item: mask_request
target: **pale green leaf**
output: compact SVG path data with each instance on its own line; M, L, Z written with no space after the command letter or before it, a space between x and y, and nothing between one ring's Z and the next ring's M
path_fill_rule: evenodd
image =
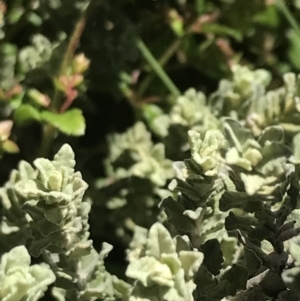
M159 261L162 255L163 254L169 254L174 253L176 252L175 245L169 232L163 225L159 223L156 223L150 228L147 243L147 248L146 252L147 256L152 256Z
M41 114L41 118L55 127L63 133L67 135L76 136L80 136L84 135L85 131L85 120L80 109L72 109L64 113L59 114L50 112L48 111L43 111Z
M134 261L130 263L126 271L126 276L140 281L146 287L152 285L155 283L159 284L163 286L167 286L171 287L174 283L173 280L173 276L171 271L167 264L163 264L158 261L153 257L148 256Z
M185 275L188 279L191 279L195 274L198 270L203 261L204 257L203 253L202 253L198 251L180 251L179 253L179 257L182 264L182 268L184 269Z
M14 113L14 120L15 120L17 124L23 124L27 122L34 121L41 121L41 114L37 109L32 106L28 104L22 104Z

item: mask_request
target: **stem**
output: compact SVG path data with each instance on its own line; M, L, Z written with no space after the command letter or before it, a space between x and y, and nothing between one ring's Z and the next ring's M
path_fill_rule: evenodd
M71 63L81 36L84 30L86 23L87 17L97 0L90 0L90 1L86 9L84 10L75 26L75 27L71 36L65 53L57 75L58 77L67 73L68 68ZM55 127L48 123L44 124L44 128L42 140L38 154L39 157L47 157L50 148L56 133L57 132ZM60 104L60 99L61 93L55 86L54 94L51 102L49 108L49 110L53 112L57 112L59 108Z
M162 67L159 63L154 57L147 47L141 39L137 39L137 46L141 52L143 56L156 74L161 80L164 84L169 90L174 97L178 97L181 93L178 88L177 88L163 69Z
M206 23L210 23L216 21L216 20L219 16L219 12L217 11L215 12L214 12L209 15L206 14L199 18L197 18L191 22L188 26L186 31L184 35L177 38L167 49L158 61L161 67L164 67L166 64L179 48L186 37L194 31L194 26L198 27L198 32L202 25ZM155 75L152 71L142 82L139 87L137 94L139 99L143 98L143 96L145 92L155 77Z
M58 77L67 73L67 70L73 58L78 44L81 36L84 30L86 24L86 20L89 13L90 12L93 5L97 0L91 0L87 7L82 14L79 19L74 29L70 39L63 59L57 76ZM50 109L54 110L52 111L57 111L59 106L60 94L59 89L55 88L54 96L50 105Z
M42 141L38 152L37 157L47 157L49 151L54 138L55 138L56 130L51 124L47 123L43 126L43 132Z
M290 11L283 0L277 0L274 2L278 5L277 6L282 13L290 24L293 29L294 29L298 36L300 42L300 27L298 23L295 18Z
M165 52L158 61L161 67L164 67L166 64L178 49L180 46L182 42L182 37L180 37L180 38L176 40L169 46ZM155 75L154 73L150 73L141 84L138 90L138 94L139 98L143 98L142 97L155 77Z

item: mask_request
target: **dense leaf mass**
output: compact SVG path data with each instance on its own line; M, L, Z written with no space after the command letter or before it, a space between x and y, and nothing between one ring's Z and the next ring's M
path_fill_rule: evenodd
M174 0L166 1L144 0L48 0L0 0L0 299L4 301L237 301L299 301L300 291L300 41L300 0L254 0L245 2L240 0Z

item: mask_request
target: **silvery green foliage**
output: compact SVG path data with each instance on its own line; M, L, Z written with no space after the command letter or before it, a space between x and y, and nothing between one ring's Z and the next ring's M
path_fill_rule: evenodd
M218 90L210 96L209 101L213 108L213 110L221 116L229 116L233 117L244 118L252 104L255 99L264 95L266 87L271 82L271 74L264 69L251 70L246 66L235 64L232 68L232 80L222 79L219 84Z
M232 68L232 80L225 79L220 82L218 90L209 97L209 103L212 107L212 111L219 116L229 116L237 120L250 129L254 136L258 137L266 127L273 125L281 125L287 135L292 136L296 134L300 131L300 116L299 97L298 97L300 86L299 76L293 73L286 73L283 77L283 86L268 91L267 87L271 80L271 74L264 69L250 70L247 66L235 65Z
M87 188L87 184L83 181L80 172L74 172L75 161L74 154L70 146L64 145L55 156L53 162L47 159L39 158L34 161L35 172L32 171L33 179L21 179L14 184L15 191L22 203L22 210L26 212L31 218L30 228L32 237L30 244L30 250L31 254L38 256L45 250L69 254L77 250L90 248L91 242L87 240L89 234L88 216L90 209L90 204L82 201L83 194Z
M4 254L1 259L0 266L0 297L2 301L35 301L41 298L49 285L55 281L55 276L53 272L47 264L43 263L30 266L31 260L27 250L24 246L19 246L14 248L9 252Z
M62 59L61 55L65 49L64 41L66 37L65 26L63 26L61 21L67 18L70 25L74 24L80 14L86 7L89 2L86 0L80 0L72 1L72 6L68 0L58 0L42 1L39 0L26 3L17 3L13 5L8 5L7 9L4 9L5 13L0 12L0 38L1 42L0 49L0 91L5 92L9 91L15 87L20 81L25 80L22 84L25 91L27 85L34 85L39 84L48 78L57 74L59 66ZM30 28L35 32L40 32L40 30L35 28L41 28L43 23L48 25L55 24L52 28L52 39L38 33L34 34L29 38L26 31L21 44L14 41L14 36L20 28ZM27 40L29 40L28 44L24 44ZM22 25L19 29L20 21ZM3 11L3 2L1 7Z
M30 215L26 213L22 210L23 203L16 193L15 184L21 181L28 181L33 179L36 175L36 173L29 163L23 161L19 163L18 170L14 170L11 172L10 179L5 185L4 187L0 188L0 194L2 207L0 231L1 235L1 242L7 250L11 249L13 247L17 244L26 244L27 241L30 235L29 223L31 219Z
M17 48L15 45L9 44L5 44L0 46L0 54L1 52L0 59L0 88L4 90L8 90L10 89L14 86L15 82L15 69L17 61Z
M203 254L197 250L191 249L189 240L177 235L173 240L167 229L161 223L156 223L150 228L149 232L145 229L137 229L136 235L131 246L135 248L128 255L129 263L126 273L128 277L135 279L133 290L129 301L136 301L141 300L150 301L157 301L161 300L172 301L190 301L194 300L193 293L196 287L193 279L203 260Z
M300 243L299 236L288 241L288 248L287 248L294 262L290 269L286 269L282 274L283 281L284 281L288 288L292 290L297 292L299 298L300 286Z
M290 263L292 256L289 240L300 232L299 214L296 207L299 191L299 164L295 160L300 158L299 132L300 116L298 107L299 81L295 74L289 73L283 76L284 86L268 91L267 87L270 81L270 74L264 70L253 70L236 64L233 68L233 79L221 82L218 91L209 96L207 105L203 94L190 90L176 100L174 105L167 114L157 106L146 106L144 114L150 128L168 149L168 138L174 134L176 138L171 145L180 157L185 157L186 150L190 150L190 158L173 164L177 176L168 187L177 195L176 200L172 197L165 198L160 205L167 215L167 227L172 235L187 239L191 250L199 250L204 256L203 262L196 274L194 280L197 285L192 297L200 301L221 300L270 300L274 298L281 300L299 300L294 296L298 293L291 286L297 286L297 269L292 270L295 259ZM123 144L128 148L130 144L120 139L113 142L112 153L115 159L110 162L112 176L120 164L119 175L127 176L134 158L141 160L141 156L120 156ZM146 233L140 229L137 239L136 233L129 254L130 262L142 257L146 244ZM145 145L151 145L151 140L147 134L136 140L127 138L129 142L139 141ZM142 185L133 177L131 181L126 183L136 193ZM144 295L135 288L135 295L132 300L147 300L148 296ZM122 188L123 198L132 199L126 191ZM181 139L183 131L188 131L187 139ZM220 116L226 117L213 124L213 121ZM146 285L145 280L138 279L138 283L143 282L143 289ZM132 230L135 223L129 223ZM229 119L225 115L234 117Z
M180 235L188 234L190 238L192 246L202 251L204 255L204 261L196 276L195 282L198 284L196 291L197 300L210 300L224 297L228 292L234 293L239 289L243 288L247 279L247 271L244 267L237 263L237 255L241 251L236 239L228 234L224 227L226 214L220 211L219 206L219 199L226 186L232 184L228 178L227 173L226 166L221 154L224 150L228 148L228 143L222 133L216 130L208 130L202 140L200 134L195 131L189 131L189 135L191 154L191 159L187 159L183 162L175 162L174 167L177 172L177 176L169 188L178 192L178 197L176 201L171 198L167 198L161 203L161 207L164 208L168 216L168 220ZM239 280L234 284L227 284L227 279L235 274L239 275Z
M142 122L138 122L124 134L115 134L109 137L109 156L105 163L107 170L107 175L116 179L121 179L130 176L134 176L142 178L149 178L151 182L152 182L158 186L164 186L168 180L173 176L172 163L171 161L165 158L164 147L162 143L154 144L151 140L151 134L147 130L145 126ZM126 166L122 165L122 160L124 157L129 160L130 163Z
M1 52L0 61L0 75L1 83L0 88L4 91L8 91L14 87L19 81L24 79L26 74L38 68L44 67L51 57L55 44L53 44L44 36L40 34L35 34L32 38L31 44L24 47L19 51L15 45L11 44L5 43L0 46L0 54Z
M31 70L42 66L42 64L48 61L51 57L53 45L50 42L46 37L40 34L37 34L32 37L32 44L29 46L27 46L20 50L18 56L19 63L21 68L22 72L26 73Z
M205 131L208 129L214 129L218 128L219 121L215 118L210 109L206 104L206 96L201 92L196 91L194 88L190 88L182 95L176 98L175 102L167 114L162 111L157 105L147 105L143 107L145 117L153 132L161 137L166 137L169 133L169 128L172 126L180 126L186 129L193 129L200 132Z
M169 110L164 111L159 107L155 105L146 105L144 108L144 116L153 132L161 138L167 148L175 142L180 146L180 151L184 151L188 149L185 138L185 132L189 130L195 130L202 134L208 130L221 129L221 124L220 118L229 117L239 121L246 127L250 129L254 136L258 137L266 127L274 125L281 125L288 136L297 134L300 130L300 114L299 97L300 85L299 76L293 73L287 73L283 75L283 85L274 89L268 89L272 76L267 70L261 69L252 70L247 66L236 64L232 66L232 79L222 79L217 90L207 97L201 92L196 92L195 89L189 89L184 94L177 98Z
M178 199L175 203L170 196L160 204L166 211L170 221L179 233L190 233L193 244L197 247L206 242L208 238L222 238L220 230L227 239L227 233L223 228L225 215L219 209L219 202L220 194L224 188L224 183L223 179L226 175L225 166L221 156L221 150L227 147L227 142L221 132L216 130L211 130L207 131L202 141L200 133L190 130L189 135L191 154L191 159L187 159L183 162L175 162L174 167L177 173L176 178L171 183L169 188L179 193ZM228 238L231 242L232 239Z
M258 132L259 134L266 126L273 125L282 125L287 135L294 135L300 131L300 116L299 95L300 85L299 76L293 73L286 73L283 77L284 85L278 89L266 91L266 94L261 97L257 97L253 102L247 118L246 123L251 129L254 134Z
M225 297L231 300L264 300L289 294L286 287L290 288L290 297L295 293L291 282L297 279L297 268L291 269L297 260L290 262L289 255L295 257L296 243L290 242L288 249L285 242L300 233L298 212L296 208L299 191L299 165L295 162L291 149L284 145L284 132L281 126L267 127L257 139L250 132L233 119L225 119L222 131L207 131L203 138L195 131L189 131L191 158L174 164L178 176L169 187L178 192L178 199L167 198L160 204L167 214L169 222L179 235L189 235L193 247L201 251L204 255L203 263L195 277L197 300L220 300Z
M124 282L109 274L104 268L104 260L112 247L105 243L102 250L99 254L93 247L92 242L89 238L89 231L88 216L91 206L88 202L81 202L87 185L83 180L80 173L74 170L75 164L74 153L69 145L63 145L52 161L41 158L34 160L34 168L27 163L21 161L18 171L12 172L10 180L2 190L1 195L3 204L10 222L2 225L5 230L9 229L8 234L14 230L18 235L25 231L24 240L19 242L27 245L32 256L42 255L44 259L50 266L57 278L55 285L54 294L58 300L94 300L98 298L107 298L107 300L114 300L114 298L128 295L131 287Z
M167 184L175 174L173 169L171 160L166 159L164 145L161 143L154 144L151 139L151 134L142 122L138 122L124 133L111 135L108 140L109 148L109 155L105 162L107 177L104 181L99 181L97 187L101 203L96 202L95 206L102 205L105 200L105 205L106 209L115 210L108 215L112 223L116 226L118 235L126 239L126 231L132 231L135 224L148 227L157 220L158 211L157 206L161 199L170 195L166 187ZM94 194L93 199L96 199Z
M207 104L206 96L201 92L197 91L193 88L190 88L182 95L176 98L169 111L163 111L158 105L147 105L143 107L143 113L146 120L154 134L158 135L162 140L167 150L168 155L173 159L181 159L189 147L188 140L186 134L187 130L195 130L201 133L205 133L208 129L218 129L221 125L220 121L216 118L211 109ZM177 145L176 149L174 149L173 145Z

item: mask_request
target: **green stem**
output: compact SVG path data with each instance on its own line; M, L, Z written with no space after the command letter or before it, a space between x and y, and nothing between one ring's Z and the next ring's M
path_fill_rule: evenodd
M90 1L86 9L84 10L75 26L75 27L71 36L65 53L57 75L57 78L62 75L65 75L71 63L81 36L84 30L86 23L87 17L97 0L90 0ZM47 122L44 126L43 133L42 141L40 147L38 155L40 157L47 157L49 151L54 138L57 132L56 128ZM55 88L53 97L49 107L49 111L56 112L59 110L61 97L61 92L56 88Z
M67 74L67 70L71 63L81 36L85 27L86 23L87 16L91 10L93 6L97 0L90 0L90 2L87 7L83 12L78 21L76 24L68 44L66 51L59 69L57 77ZM51 102L50 107L53 111L57 111L60 104L60 93L58 89L56 87L53 98Z
M178 97L181 93L178 88L177 88L163 69L162 67L152 54L144 43L141 39L137 39L137 46L141 52L143 56L148 63L156 74L161 80L171 93L174 97Z
M37 156L38 157L47 157L53 141L55 137L56 133L56 130L51 124L47 123L43 126L43 131L42 140Z
M158 61L161 67L164 67L166 64L178 49L181 44L183 39L180 36L180 38L174 41L167 49ZM149 86L154 79L155 78L155 74L154 73L150 73L140 85L138 91L137 95L138 93L139 98L142 98Z
M300 27L298 23L295 18L290 11L283 0L276 0L276 2L277 6L282 13L290 24L293 29L294 29L298 36L298 37L300 41Z
M198 20L198 18L197 18L191 22L188 26L184 35L177 38L166 50L163 54L158 60L158 64L159 63L161 67L164 67L171 58L179 48L186 37L192 32L193 26ZM139 87L138 90L137 94L139 99L141 99L151 83L155 77L155 74L152 72L148 74L148 75L142 82ZM211 22L214 20L214 16L213 19L205 22Z

